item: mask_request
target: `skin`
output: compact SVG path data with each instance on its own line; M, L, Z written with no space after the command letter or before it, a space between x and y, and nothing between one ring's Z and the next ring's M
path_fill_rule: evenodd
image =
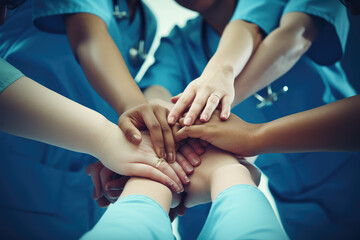
M92 110L74 102L40 85L26 77L22 77L15 82L0 93L0 111L1 115L0 124L0 130L15 135L43 142L74 151L89 154L101 160L106 167L117 173L130 176L138 176L147 177L161 182L175 191L180 193L183 189L182 184L179 178L180 174L186 184L186 175L180 166L175 162L171 167L165 161L156 169L157 158L148 137L143 142L147 147L143 152L141 146L134 145L127 141L124 135L117 126L109 121L102 115Z
M78 13L64 16L64 21L66 28L68 38L74 54L90 83L97 92L101 96L115 109L120 116L118 124L121 129L125 134L128 140L135 144L140 144L143 138L139 130L148 129L158 157L166 158L170 162L175 161L175 143L172 136L170 127L167 123L168 110L158 105L149 103L147 101L130 74L119 50L109 34L106 24L102 19L92 14L86 13ZM130 9L130 14L134 15L135 1L128 1L128 5Z
M360 115L357 110L360 106L360 96L354 96L321 107L284 117L268 123L260 124L253 124L247 123L234 115L226 122L222 122L214 116L209 123L198 126L182 128L175 138L179 141L188 137L199 137L218 147L243 156L251 156L263 153L290 152L333 151L359 151L360 147L359 131L358 123L360 119ZM242 73L237 78L235 84L236 91L235 102L240 102L287 72L308 49L323 26L323 22L318 19L302 13L289 13L282 17L280 27L266 37ZM360 7L355 1L348 1L351 12L357 13Z
M215 114L208 123L195 122L197 125L182 128L175 136L178 142L188 137L200 138L220 148L237 154L243 156L252 156L263 153L280 153L303 152L334 151L360 151L360 130L359 126L360 118L360 113L356 110L360 109L360 95L348 98L310 110L287 116L267 123L259 124L251 124L244 121L232 114L227 121L221 121Z
M219 116L224 120L229 117L231 105L234 99L234 82L235 78L243 69L262 39L262 33L257 25L240 20L236 20L229 23L236 5L236 1L232 0L224 1L217 0L211 1L178 1L178 3L183 6L200 13L203 18L221 37L219 45L216 52L207 65L200 77L191 82L184 91L183 93L171 99L175 104L174 108L170 111L168 118L169 124L174 124L182 115L189 105L191 105L184 121L187 126L191 125L200 113L200 119L205 122L209 120L214 110L219 106L222 110Z
M299 12L289 12L281 18L279 27L269 34L261 43L246 67L236 79L234 84L235 90L235 97L234 106L247 98L268 85L289 71L308 50L316 39L324 24L324 22L318 18Z
M217 197L220 192L232 186L239 184L244 184L256 186L249 171L245 166L241 165L233 155L212 147L202 156L202 164L197 167L193 175L191 176L192 182L186 189L187 195L185 202L186 206L189 207L212 201ZM156 183L150 180L135 178L137 179L130 179L126 185L120 198L130 195L139 194L147 196L155 200L163 207L166 212L169 212L170 206L174 207L179 203L178 199L174 199L172 203L172 196L171 191L167 188ZM161 188L155 193L150 186L154 186L156 188Z

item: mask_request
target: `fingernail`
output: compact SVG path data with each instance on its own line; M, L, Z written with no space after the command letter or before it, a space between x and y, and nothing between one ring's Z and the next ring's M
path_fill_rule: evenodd
M168 152L168 162L172 163L175 162L174 155L171 151L169 154Z
M177 189L177 193L180 193L184 191L183 187L179 187L178 185Z
M186 183L188 183L191 181L189 179L185 174L184 179Z
M201 117L202 120L207 121L208 119L208 115L207 114L203 114Z
M134 134L132 137L133 141L139 142L137 141L141 140L141 137L137 134Z
M188 173L192 172L193 171L193 167L191 165L187 165L186 164L185 169L187 172Z
M191 117L186 117L184 121L184 124L187 125L191 125L192 120Z
M171 116L172 117L169 117L168 121L170 124L174 124L175 122L175 117Z
M192 160L193 165L196 165L200 163L200 159L197 157L193 157L191 158Z

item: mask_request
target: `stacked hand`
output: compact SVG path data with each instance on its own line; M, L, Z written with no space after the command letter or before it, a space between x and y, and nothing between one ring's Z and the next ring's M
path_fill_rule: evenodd
M222 69L217 65L208 64L208 65L201 76L190 83L183 92L172 99L175 105L169 113L168 120L169 124L175 124L178 120L188 108L190 106L188 111L184 120L184 124L188 126L192 125L201 112L199 119L204 122L208 121L211 117L216 108L221 108L221 111L218 116L223 120L228 119L235 93L234 88L234 76L231 70Z

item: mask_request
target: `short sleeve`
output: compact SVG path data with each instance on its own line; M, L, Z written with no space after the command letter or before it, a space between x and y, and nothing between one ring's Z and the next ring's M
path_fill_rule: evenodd
M239 0L231 20L232 21L239 19L256 24L267 34L271 32L279 26L279 21L285 6L286 0Z
M66 14L81 13L90 13L95 15L101 18L108 25L111 19L112 9L112 1L108 0L45 0L33 0L33 17L34 25L39 29L46 32L55 33L60 33L62 34L67 33L63 22L62 15Z
M147 239L151 240L162 239L167 239L171 240L175 239L172 232L171 222L168 215L160 205L152 199L143 195L130 195L120 199L107 209L105 213L92 230L88 232L81 238L82 240L99 239Z
M154 85L158 85L163 87L169 91L173 96L181 92L185 89L186 85L181 74L185 72L181 68L181 57L177 53L177 49L181 48L181 45L176 43L178 39L178 35L177 33L181 31L177 26L169 36L169 37L162 38L159 47L156 52L154 56L155 60L154 64L149 67L144 76L139 83L139 87L143 90L149 87ZM175 38L175 42L174 42L172 38Z
M0 59L0 92L2 92L4 90L14 82L19 79L19 78L24 76L21 72L1 58Z
M344 53L349 29L349 23L346 10L338 0L289 0L289 1L284 10L284 14L291 12L302 12L321 18L327 23L318 37L313 43L307 54L312 59L317 63L323 65L331 65L338 61Z

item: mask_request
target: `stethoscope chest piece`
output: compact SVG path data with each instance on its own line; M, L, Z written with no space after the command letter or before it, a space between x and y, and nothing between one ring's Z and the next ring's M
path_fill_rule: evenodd
M288 87L286 86L284 86L281 90L277 92L273 92L270 84L267 87L267 96L265 97L263 97L259 94L258 93L254 94L254 98L255 96L260 102L256 105L257 109L260 109L267 106L271 106L277 101L279 96L287 92L288 91Z

